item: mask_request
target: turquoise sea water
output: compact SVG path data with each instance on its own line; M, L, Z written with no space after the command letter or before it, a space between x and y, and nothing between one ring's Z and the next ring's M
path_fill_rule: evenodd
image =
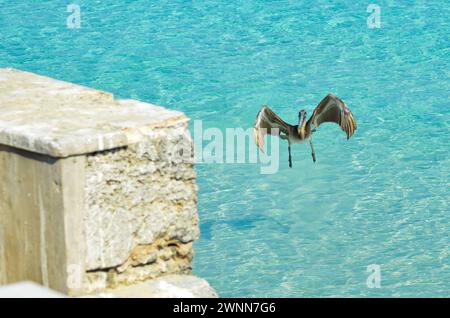
M199 202L202 237L196 244L195 273L209 280L222 296L346 296L450 296L450 217L449 213L450 141L449 71L450 61L450 8L447 1L372 1L381 7L381 29L369 29L366 23L368 1L251 1L120 0L112 1L73 1L81 6L81 29L74 30L66 28L66 5L72 1L0 1L0 67L15 67L113 92L118 96L140 99L183 111L193 119L202 119L204 127L250 127L260 106L267 103L285 120L296 123L298 109L305 108L310 112L326 93L333 92L342 98L353 111L359 127L354 137L347 142L337 126L321 125L314 139L318 162L312 164L308 145L293 147L294 168L287 168L287 148L282 143L280 172L261 176L258 164L198 164ZM366 267L377 263L381 270L381 288L368 289Z

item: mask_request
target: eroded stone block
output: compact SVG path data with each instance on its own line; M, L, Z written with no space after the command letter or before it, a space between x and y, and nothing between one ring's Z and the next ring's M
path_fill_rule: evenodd
M197 190L193 160L192 142L187 127L188 119L181 113L138 101L128 100L115 100L111 94L29 73L11 69L0 69L0 285L23 280L32 280L67 294L82 295L131 284L169 274L190 274L193 254L192 244L199 236L197 205Z
M152 278L168 273L189 273L193 254L192 242L198 238L197 189L193 164L187 160L176 164L162 153L169 153L168 146L155 148L155 144L167 143L166 138L180 135L179 129L168 129L160 134L154 134L140 143L124 148L87 155L86 169L84 229L86 234L86 269L89 273L108 270L108 275L104 276L105 284L109 286Z

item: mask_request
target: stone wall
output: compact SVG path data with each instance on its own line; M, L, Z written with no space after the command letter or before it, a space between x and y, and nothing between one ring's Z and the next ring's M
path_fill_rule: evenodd
M31 280L69 295L83 295L113 290L139 283L141 287L127 290L145 290L150 296L148 281L164 275L191 273L194 241L199 237L199 224L197 209L197 190L193 160L193 144L187 127L188 119L182 113L134 100L115 100L111 94L29 73L11 69L0 69L0 284L8 284L23 280ZM183 287L190 278L171 278L171 282L177 282ZM203 286L203 282L194 281L199 286Z
M86 163L85 204L84 227L87 239L86 255L87 287L92 288L96 286L111 287L157 277L163 274L180 273L190 273L193 254L192 244L199 236L197 206L197 189L193 164L188 162L173 162L177 157L167 155L178 149L190 149L191 143L179 129L159 129L140 143L110 151L87 155Z

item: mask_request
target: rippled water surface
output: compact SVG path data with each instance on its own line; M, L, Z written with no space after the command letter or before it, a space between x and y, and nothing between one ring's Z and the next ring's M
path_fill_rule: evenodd
M203 127L250 127L260 106L267 103L285 120L295 123L299 109L306 108L309 113L326 93L333 92L343 98L354 114L359 126L355 136L347 142L337 126L322 125L314 138L318 163L312 163L307 145L294 146L294 169L287 167L287 147L282 143L280 172L261 176L258 164L206 164L197 166L202 237L196 244L195 273L209 280L222 296L450 296L450 242L449 187L450 155L449 104L450 8L446 1L375 1L381 8L381 29L367 28L367 3L363 1L211 1L157 0L76 1L81 5L82 21L80 30L66 29L66 1L0 1L0 67L15 67L114 92L118 96L145 100L183 111L191 118L203 120ZM366 267L377 263L381 269L381 289L368 289Z

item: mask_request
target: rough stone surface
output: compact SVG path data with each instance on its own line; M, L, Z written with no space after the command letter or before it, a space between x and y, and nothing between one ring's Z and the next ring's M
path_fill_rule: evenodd
M0 103L1 107L0 126L0 143L9 146L55 157L65 157L99 151L108 150L136 143L149 134L153 129L163 127L179 127L186 124L187 119L182 113L146 103L133 100L114 100L112 94L30 73L8 68L0 70Z
M86 250L86 266L88 282L85 287L90 291L95 291L96 286L110 287L156 277L169 273L190 273L193 254L192 242L199 237L197 206L197 187L195 181L195 174L191 158L183 158L182 154L172 155L182 149L186 149L188 154L192 148L192 141L185 133L185 128L156 129L141 142L128 147L88 155L86 162L85 206L84 225L87 245Z
M168 275L159 278L136 284L115 289L110 289L98 295L100 297L137 298L217 298L218 296L214 289L203 279L189 275Z
M199 237L197 206L197 189L193 164L193 145L187 126L187 118L181 113L137 101L115 101L110 94L28 73L10 69L1 69L0 77L0 285L23 280L31 280L70 295L83 295L135 284L169 274L190 274L193 254L193 241Z

